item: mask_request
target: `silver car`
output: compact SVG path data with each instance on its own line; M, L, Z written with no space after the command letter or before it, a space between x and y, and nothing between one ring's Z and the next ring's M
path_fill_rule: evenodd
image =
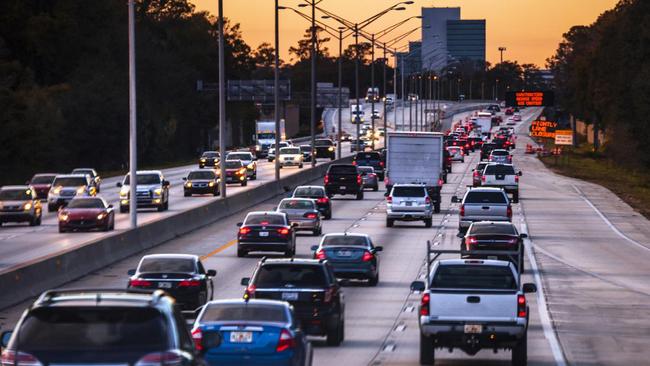
M494 149L490 154L488 160L490 162L506 164L508 164L512 163L512 157L507 150L503 149Z
M257 158L250 152L231 152L227 154L226 160L240 160L247 170L247 175L249 180L257 180Z
M452 161L457 161L464 162L464 153L462 148L457 146L449 146L451 147L447 147L447 152L448 151Z
M405 221L424 221L426 227L432 227L433 204L425 186L416 184L395 184L387 195L387 209L386 226L391 228L396 220Z
M369 166L359 166L358 169L361 174L364 188L372 188L373 191L378 191L379 187L377 174L375 172L373 167Z
M29 226L36 226L41 224L42 212L42 208L41 203L32 187L25 185L20 186L5 186L0 188L0 227L3 223L10 222L29 222Z
M286 198L281 201L275 211L286 213L291 224L295 224L295 230L312 231L313 235L318 236L322 234L322 226L319 212L316 203L313 199L299 198Z

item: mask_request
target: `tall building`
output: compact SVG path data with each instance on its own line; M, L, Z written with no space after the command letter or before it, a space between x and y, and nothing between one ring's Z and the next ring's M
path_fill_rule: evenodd
M439 72L451 63L467 60L485 62L486 24L485 20L461 20L461 12L459 7L451 8L422 8L422 69Z
M402 52L397 53L397 68L406 75L409 75L419 73L422 69L422 42L409 42L409 46L408 51Z

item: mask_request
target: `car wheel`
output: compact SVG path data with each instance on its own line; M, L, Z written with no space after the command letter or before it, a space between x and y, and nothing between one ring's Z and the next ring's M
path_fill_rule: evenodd
M62 227L60 225L58 230L60 234L61 233L65 233L66 231L67 230Z
M324 218L327 220L330 220L332 218L332 214L331 210L329 211L327 211L325 215L324 214Z
M214 189L213 196L215 196L215 197L220 195L220 192L217 188L215 191Z
M124 213L128 212L128 209L126 207L122 206L120 206L120 210L119 208L120 213Z
M29 225L30 226L36 226L37 224L37 219L38 218L34 217L30 220Z
M271 162L274 160L270 158L266 159L269 161L267 162Z
M440 203L436 203L434 206L434 213L440 213L441 209L440 207Z
M107 221L107 222L102 229L102 231L107 232L110 230L110 222Z
M251 180L257 180L257 175L255 171L255 174L252 175Z
M513 366L525 366L527 363L527 335L524 335L523 337L512 350L512 357L511 362Z
M386 227L393 227L394 223L394 219L390 219L388 217L386 220Z
M362 189L358 194L357 192L356 200L363 200L364 198L364 194Z
M237 257L240 257L241 258L246 256L247 254L248 253L244 250L238 248L237 251Z
M40 213L37 220L37 224L35 225L40 226L42 222L42 211L41 214Z
M189 197L193 195L189 192L184 192L184 197Z
M373 191L378 191L379 187L378 186L374 186L373 189Z
M49 205L48 203L48 212L55 212L57 209L58 208L54 205Z
M421 365L433 365L435 361L435 350L432 337L430 337L420 334L420 352L419 356L420 360L419 360Z
M328 346L338 346L340 345L342 341L342 337L343 333L341 328L345 325L343 321L339 321L337 325L332 329L328 330L327 335L327 341L326 341Z
M425 219L424 222L426 228L431 228L432 226L432 220L430 217L429 219Z
M446 184L447 184L447 175L446 173L443 177L443 183Z
M164 203L162 204L161 204L157 207L157 211L159 212L163 212L165 209Z
M518 203L519 201L519 192L517 191L513 193L513 203Z
M196 309L197 309L207 303L207 292L200 292L197 297L197 306L193 308Z
M303 164L302 163L299 165L299 169L302 169L303 168Z
M313 235L316 236L320 236L322 233L322 229L320 226L318 229L314 229L313 231Z
M369 286L373 287L377 286L377 285L379 281L379 272L377 272L375 276L369 279L368 284Z
M164 209L166 212L169 208L169 200L168 202L169 197L168 196L167 201L164 202Z
M114 216L111 220L110 230L114 230L115 228L115 220Z

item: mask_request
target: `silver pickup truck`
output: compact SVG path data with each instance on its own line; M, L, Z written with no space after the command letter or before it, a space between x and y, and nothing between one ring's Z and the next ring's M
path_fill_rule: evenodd
M505 349L512 350L512 365L518 366L527 365L527 337L529 310L525 294L536 292L536 286L532 283L521 284L519 276L513 264L508 261L467 259L446 259L435 261L430 269L427 281L414 281L411 285L411 290L422 293L419 309L420 349L420 363L426 365L435 364L435 349L459 349L472 356L482 349L491 349L495 352ZM436 252L436 258L441 254L461 253L458 251L433 251L429 249L427 253Z
M513 203L517 203L519 200L519 178L522 174L521 170L516 173L513 164L489 163L485 167L481 176L481 186L486 187L494 187L503 188L507 194L512 194L512 199Z
M472 188L468 189L462 201L456 196L452 196L452 203L461 203L459 210L459 232L465 232L473 222L482 221L511 221L512 215L512 209L509 198L506 193L502 188L490 187L481 187L477 188Z

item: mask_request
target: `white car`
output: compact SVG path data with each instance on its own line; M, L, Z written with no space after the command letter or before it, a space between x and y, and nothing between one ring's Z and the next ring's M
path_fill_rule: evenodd
M272 162L275 158L275 144L271 144L268 151L268 155L267 158L268 162ZM282 141L284 142L280 142L279 146L280 148L292 146L292 144L291 143L287 141Z
M278 157L280 164L280 168L290 166L298 166L298 168L303 168L303 155L299 147L281 147L279 151L279 157Z

